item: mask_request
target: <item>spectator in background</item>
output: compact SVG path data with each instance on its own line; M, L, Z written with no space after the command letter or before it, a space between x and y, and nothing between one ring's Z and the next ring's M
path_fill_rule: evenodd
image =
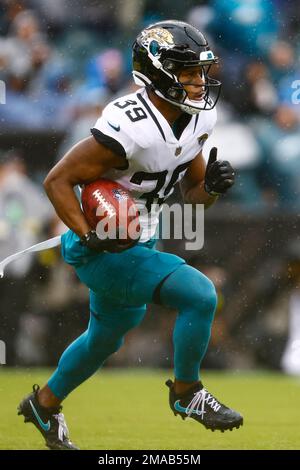
M279 27L277 20L273 0L212 0L211 4L214 9L214 18L212 22L211 28L217 32L216 36L223 48L227 50L228 54L232 57L239 54L249 57L263 57L268 51L272 43L277 36Z
M227 87L225 95L227 99L235 108L238 113L247 117L257 114L268 116L274 111L278 103L278 92L274 84L268 67L266 63L257 61L250 61L245 67L242 73L240 86L236 87Z
M146 27L150 24L164 19L169 17L175 19L180 20L184 20L186 14L188 10L192 8L196 4L207 3L207 0L197 0L195 3L195 0L186 0L183 2L175 2L172 0L142 0L144 4L144 22L142 27Z
M119 14L118 3L124 0L111 0L108 2L105 0L62 0L30 0L31 3L40 14L45 18L47 22L54 31L64 31L67 23L75 28L80 25L96 30L102 35L108 35L115 33L118 23Z
M44 226L50 219L53 212L47 200L41 187L37 186L27 174L25 165L19 154L13 154L9 153L2 156L0 163L0 219L1 223L0 240L0 259L3 259L12 253L26 248L38 242ZM22 278L29 271L32 261L31 257L24 257L10 266L7 271L14 276Z
M19 155L5 154L0 161L0 260L39 241L44 226L49 220L53 212L40 187L36 186L26 173L26 167ZM32 270L33 258L29 257L25 257L11 264L7 270L7 276L0 282L0 291L1 305L0 309L1 325L1 338L6 342L8 350L7 352L8 362L11 366L15 361L15 341L20 315L27 309L31 293L24 281L24 277Z
M299 67L299 62L300 61L296 60L295 51L292 45L286 41L280 40L275 40L271 45L268 55L268 61L271 74L275 85L278 85L282 79L291 74L295 73L295 68Z
M261 61L265 59L272 44L278 34L279 28L276 16L274 5L272 0L212 0L210 4L213 8L213 17L207 28L216 39L220 48L220 56L222 57L223 69L222 82L225 90L231 91L244 86L243 81L243 72L249 61Z
M14 19L10 27L8 36L2 45L3 49L1 55L5 57L6 61L6 67L5 71L8 88L13 91L20 92L26 91L31 78L48 58L49 54L49 49L46 39L41 30L39 21L35 13L29 9L18 14Z
M88 89L99 88L104 88L108 95L109 99L120 91L128 80L128 75L126 75L123 55L119 49L107 49L99 55L93 58L88 64L86 74L86 86Z
M21 12L28 8L28 0L0 0L0 30L2 34L7 34L10 26L16 16Z
M260 118L252 122L252 127L261 146L263 157L263 162L260 171L260 179L265 191L265 195L274 207L282 206L288 211L298 211L300 206L300 127L299 120L294 108L284 105L279 105L272 117L272 120Z
M42 30L42 25L34 11L26 10L15 16L10 28L10 34L7 39L2 40L3 49L0 53L0 71L2 65L2 77L5 81L7 86L7 101L10 105L0 109L1 116L7 128L26 128L32 131L43 129L63 129L70 125L70 115L69 111L72 91L73 70L67 57L60 57L55 49L49 42Z
M300 27L299 4L299 0L288 0L283 3L282 0L273 0L275 8L280 19L281 29L285 39L289 41L294 44L299 43L300 35Z
M278 98L280 102L290 106L296 104L295 109L300 119L299 103L293 103L292 95L294 91L293 84L294 81L299 80L300 66L299 58L293 45L287 41L279 40L274 42L270 50L269 57L269 67L273 82L278 91Z
M73 117L71 126L68 130L58 153L58 159L70 148L77 142L89 136L90 134L90 130L101 113L107 102L107 98L108 94L104 88L90 88L81 93L81 88L77 93L77 103L72 108Z

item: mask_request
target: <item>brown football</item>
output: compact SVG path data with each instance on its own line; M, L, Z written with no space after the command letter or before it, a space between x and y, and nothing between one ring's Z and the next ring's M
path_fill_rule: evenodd
M102 178L86 185L82 189L81 195L82 209L87 220L92 229L96 230L97 234L99 238L116 238L120 244L127 244L133 240L139 239L140 235L139 212L134 201L127 190L117 182Z

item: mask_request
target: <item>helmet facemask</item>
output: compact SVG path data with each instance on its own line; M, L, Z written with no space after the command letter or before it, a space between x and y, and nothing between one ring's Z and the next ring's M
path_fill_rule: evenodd
M203 84L199 85L195 85L195 83L186 81L182 81L179 79L180 73L184 68L191 67L195 67L195 65L187 63L179 69L178 73L172 75L172 79L173 83L169 89L163 94L159 90L155 90L157 94L176 106L180 107L185 112L189 114L196 114L203 110L208 110L213 109L217 102L220 94L221 86L221 82L215 79L211 78L208 74L212 64L206 65L201 65ZM199 86L203 91L203 96L201 100L192 100L188 97L188 93L185 88L187 86ZM168 64L163 65L162 72L166 67L168 71Z
M221 82L208 76L211 65L218 63L218 59L214 55L209 49L206 41L202 34L187 24L187 26L198 33L203 42L201 45L194 40L192 41L197 45L190 49L187 44L178 44L172 43L172 35L164 25L172 22L166 22L159 28L149 28L143 31L133 46L133 75L136 84L144 86L151 86L155 93L162 98L186 112L190 114L196 114L203 110L210 110L215 106L220 94ZM202 100L192 100L188 98L188 92L183 88L194 83L182 83L178 78L183 68L201 66L202 70L202 75L204 82L201 86L204 91ZM190 37L185 27L185 33L189 39Z

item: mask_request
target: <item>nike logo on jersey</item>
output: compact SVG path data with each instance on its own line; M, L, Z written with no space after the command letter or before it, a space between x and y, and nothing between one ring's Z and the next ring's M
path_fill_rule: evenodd
M110 127L112 127L115 131L119 132L117 131L120 131L120 125L116 126L112 124L108 121L107 121Z
M43 422L37 412L31 400L29 400L29 402L31 406L33 412L39 424L42 428L46 432L50 430L51 424L49 419L47 423L45 423Z

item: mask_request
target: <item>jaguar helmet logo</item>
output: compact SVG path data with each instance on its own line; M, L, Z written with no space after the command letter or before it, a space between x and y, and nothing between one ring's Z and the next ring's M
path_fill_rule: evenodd
M147 29L142 32L142 44L146 49L150 48L150 52L154 55L158 54L160 48L168 48L166 49L172 48L175 44L173 36L169 31L163 28L158 27L151 29Z

